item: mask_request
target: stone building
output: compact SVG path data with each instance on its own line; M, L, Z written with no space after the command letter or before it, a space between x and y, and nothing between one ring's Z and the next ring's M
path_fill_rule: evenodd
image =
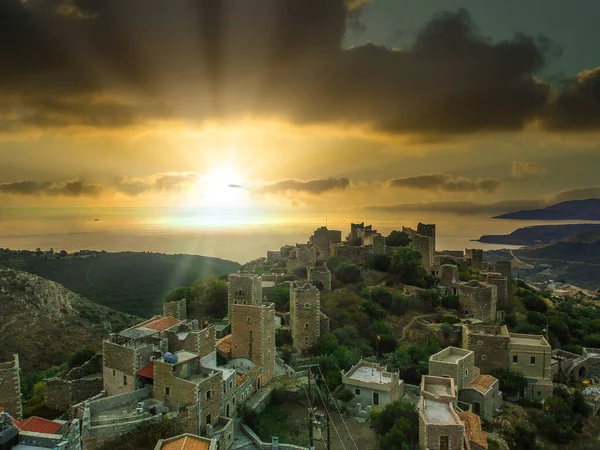
M298 244L290 251L286 261L287 274L292 274L299 268L304 268L315 267L317 262L317 248L308 244Z
M487 436L482 429L480 417L470 412L466 411L457 413L461 420L465 426L465 430L466 440L469 442L470 450L487 450L488 448Z
M376 233L365 236L363 243L364 246L370 247L370 254L387 254L387 248L384 236L379 233Z
M423 376L420 388L420 397L418 406L419 424L419 446L421 450L465 450L465 426L456 412L454 406L456 399L454 379L432 376Z
M452 294L457 295L459 299L459 311L466 316L480 320L485 323L494 323L496 319L497 305L497 289L495 285L491 284L482 283L476 280L466 282L459 282L452 285L451 290Z
M233 305L237 304L248 305L261 305L263 300L262 289L262 282L261 277L255 274L229 274L227 285L228 291L228 316L231 323L231 317Z
M295 349L301 351L309 348L314 345L321 335L321 329L320 293L319 289L312 285L307 283L299 283L290 285L290 323L293 345Z
M465 258L469 266L475 269L480 270L484 270L483 253L483 249L465 249Z
M366 261L367 257L370 253L370 247L361 245L362 246L352 246L345 243L332 243L330 249L330 254L331 256L339 259L345 263L350 264L363 265Z
M498 273L502 276L506 278L510 281L512 277L512 260L506 260L504 261L498 261L488 264L488 270L491 272Z
M342 374L342 382L345 388L351 391L354 395L353 405L359 403L361 407L366 406L370 406L378 408L383 408L389 403L396 401L403 397L404 393L404 382L399 379L398 373L389 372L383 367L376 363L363 361L361 360L356 364L347 372Z
M40 417L33 416L21 421L13 419L13 424L17 426L18 430L18 444L14 449L58 449L81 450L82 446L80 428L80 421L77 419L71 421L55 420L48 420ZM7 449L13 447L8 445Z
M331 292L331 283L332 275L327 266L323 265L308 269L308 281L317 287L324 292Z
M489 272L485 274L486 283L489 285L495 285L497 289L497 309L498 319L503 319L508 304L509 296L509 280L500 273Z
M22 419L22 409L20 379L19 355L15 354L12 361L0 363L0 407L3 407L6 412L16 419Z
M508 368L509 353L510 345L510 337L506 325L498 326L490 325L463 325L462 348L473 351L475 356L475 365L480 368L481 374L489 374L494 370Z
M342 241L342 232L337 230L330 230L326 227L321 227L314 231L313 235L309 239L309 244L316 248L316 259L321 262L326 261L329 257L331 243L338 243Z
M238 304L233 307L231 343L231 359L242 358L249 360L263 368L261 384L268 384L274 376L275 370L275 308L273 303L266 305L244 305Z
M436 224L426 224L419 222L417 226L416 234L421 236L425 236L430 238L430 247L429 245L430 253L428 259L430 262L430 268L433 263L436 247Z
M44 379L44 403L49 409L65 412L72 406L78 403L88 399L100 393L103 389L103 381L102 377L103 367L101 354L97 354L81 366L73 368L63 377L56 377Z
M551 395L553 391L552 374L551 363L552 365L552 348L543 335L534 335L509 333L510 337L509 360L509 369L521 372L527 379L529 384L524 394L528 398L539 400Z
M421 254L422 260L422 266L427 272L431 271L433 264L433 253L432 249L433 241L431 237L427 236L423 236L418 234L414 234L410 246L412 249L416 250Z
M358 224L351 223L351 228L349 238L350 240L354 239L359 238L364 241L364 238L369 235L378 233L373 229L372 225L365 225L363 221L362 223L356 223Z
M439 280L439 284L443 286L450 286L456 283L460 280L459 275L459 269L457 265L451 264L444 264L442 265L434 265L431 272L432 276L433 276Z
M163 305L163 316L171 316L177 319L182 321L187 319L187 304L186 299L182 299L177 301L165 302Z
M499 389L499 380L489 375L481 375L479 369L474 365L475 357L473 351L452 347L448 347L443 350L431 356L429 362L429 374L433 376L446 377L453 379L459 400L471 405L471 411L484 419L488 419L496 415L501 405L502 395Z

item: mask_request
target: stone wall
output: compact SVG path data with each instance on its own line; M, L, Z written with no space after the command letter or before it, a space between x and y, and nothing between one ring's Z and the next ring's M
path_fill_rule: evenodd
M15 354L12 361L0 363L0 403L11 416L17 419L22 419L22 406L21 399L20 376L19 356Z
M325 266L318 266L316 267L308 269L308 281L316 286L321 285L324 292L331 292L331 284L332 276L330 270Z
M295 248L292 249L286 260L286 268L288 274L293 274L297 268L302 268L315 267L317 262L317 248L312 246L303 245L297 244Z
M509 369L521 372L525 377L529 378L552 379L552 373L551 365L552 361L552 350L550 346L541 335L529 335L510 333L511 337L519 338L520 337L528 338L528 341L533 341L529 338L538 338L540 344L534 345L529 345L517 343L514 339L511 339L509 354Z
M484 269L483 256L483 249L465 249L465 258L469 266L475 269L480 270Z
M262 292L262 280L258 275L252 274L231 274L228 278L228 313L231 323L231 317L233 310L233 305L237 304L246 305L260 305L263 299Z
M422 260L422 265L425 270L430 273L433 265L433 244L434 246L433 238L429 236L424 236L419 234L415 234L412 239L410 246L412 249L416 250L421 254Z
M499 387L499 381L496 381L490 390L484 393L481 392L474 388L466 388L461 390L458 397L460 401L467 403L471 406L471 411L476 414L479 415L482 420L489 420L495 416L502 403L502 399Z
M187 304L186 299L182 299L178 301L167 302L163 304L163 312L164 316L172 316L180 320L187 320Z
M509 281L510 280L498 273L486 273L486 282L491 285L495 285L497 289L497 310L506 310L509 298Z
M309 284L301 284L290 286L290 324L294 349L301 351L314 345L321 335L320 291L316 287Z
M46 407L50 409L65 412L73 405L90 398L100 393L103 389L103 381L102 377L99 373L97 376L88 376L90 377L74 380L68 380L60 378L52 378L44 380L44 399Z
M341 242L342 238L342 232L337 230L329 230L325 227L319 227L313 234L310 238L309 242L316 248L316 257L317 261L325 261L329 258L330 244L333 242Z
M459 309L462 314L478 319L486 323L494 323L496 318L497 300L497 290L495 285L488 285L474 280L467 283L457 283L452 286L452 293L459 296Z
M173 365L157 359L154 363L154 382L152 388L152 398L163 401L172 411L178 411L189 406L197 406L197 388L196 383L176 377L173 372Z
M436 224L426 224L419 222L417 227L416 234L421 236L425 236L430 238L430 242L429 246L430 250L428 258L430 262L429 269L430 271L431 266L434 262L434 258L436 247Z
M481 374L489 374L496 369L504 369L508 368L508 363L510 343L509 335L506 326L470 325L463 325L463 338L462 347L469 350L473 351L475 355L475 366L480 368Z
M429 375L433 376L454 378L456 390L458 391L472 382L474 378L479 375L474 365L474 352L467 352L462 349L458 349L454 347L447 347L447 348L431 356L429 362ZM454 359L447 358L446 355L455 352L460 352L465 354Z
M121 345L105 340L103 343L103 376L104 388L109 396L134 391L137 377L136 372L147 366L154 351L154 346L150 343L139 342L130 346Z
M332 243L330 249L330 253L332 257L335 257L348 264L353 264L360 265L364 264L368 255L370 251L370 247L362 246L352 246L345 244L340 244Z

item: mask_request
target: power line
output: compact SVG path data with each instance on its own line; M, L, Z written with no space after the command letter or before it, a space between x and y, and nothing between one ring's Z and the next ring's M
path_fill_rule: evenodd
M332 418L327 405L324 399L318 386L319 385L316 386L319 396L323 402L326 413L330 419L331 426L332 424L334 429L334 430L339 439L343 449L346 450L346 448L344 444Z
M347 432L356 450L360 450L359 449L341 413L338 407L337 403L334 398L334 405L338 413ZM325 385L325 387L329 393L330 397L333 398L333 396L330 391L327 382L323 373L321 370L320 366L317 366Z

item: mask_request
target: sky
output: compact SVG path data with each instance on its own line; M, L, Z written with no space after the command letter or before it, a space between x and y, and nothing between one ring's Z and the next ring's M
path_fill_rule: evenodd
M494 213L600 196L600 55L599 1L579 0L573 4L560 0L260 0L126 0L2 0L0 10L0 206L201 206L216 207L371 208L389 211L470 209Z

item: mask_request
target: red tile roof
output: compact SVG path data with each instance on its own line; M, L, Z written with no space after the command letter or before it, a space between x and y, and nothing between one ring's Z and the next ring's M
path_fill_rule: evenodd
M163 331L180 323L181 321L171 316L166 316L168 317L163 317L153 320L148 323L141 325L141 327L158 331Z
M471 382L468 387L471 387L482 393L487 392L490 388L497 380L495 377L488 375L480 375Z
M0 408L0 412L4 411L4 409L1 405Z
M138 375L146 378L153 379L154 379L154 364L155 363L151 362L147 366L140 370L135 373Z
M231 351L231 341L232 335L230 334L226 336L217 341L216 344L217 351L228 355Z
M14 421L21 431L26 431L31 432L51 434L57 434L60 429L62 428L63 424L52 421L38 417L32 416L20 422Z
M465 424L465 432L468 440L487 450L488 446L486 435L482 430L480 418L476 415L470 412L466 411L467 412L459 412L457 413L460 418Z
M190 435L186 435L169 442L162 445L162 450L209 450L211 441L208 439Z

